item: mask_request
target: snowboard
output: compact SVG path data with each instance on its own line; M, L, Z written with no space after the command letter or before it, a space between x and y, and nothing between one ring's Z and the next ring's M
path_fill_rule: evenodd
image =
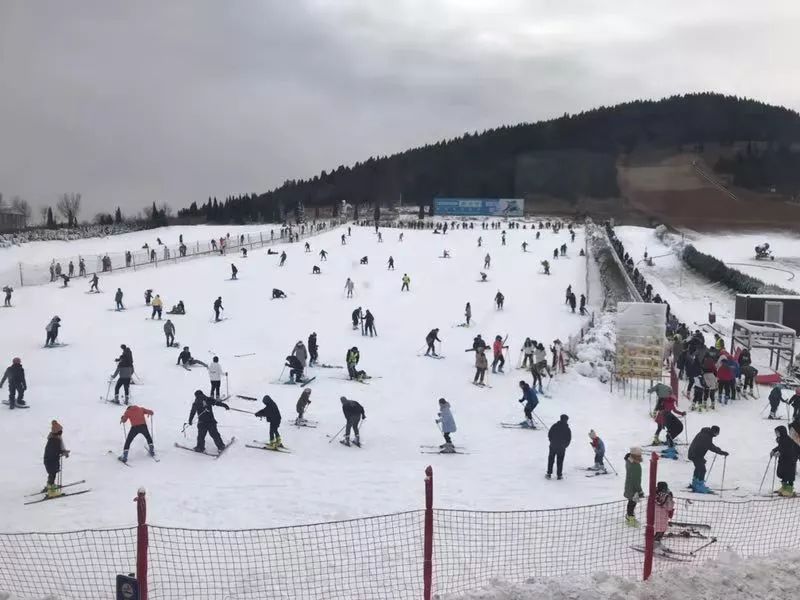
M27 409L31 407L26 403L25 405L20 405L15 403L14 409ZM11 406L8 400L3 400L2 403L7 406Z
M42 346L45 349L49 349L56 348L65 347L69 345L68 343L52 343L54 344Z

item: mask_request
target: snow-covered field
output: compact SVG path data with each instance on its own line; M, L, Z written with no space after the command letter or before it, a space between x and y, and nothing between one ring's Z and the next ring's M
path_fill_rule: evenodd
M131 498L140 485L149 491L148 521L154 524L200 528L255 528L325 521L421 508L423 500L423 468L432 463L436 473L435 506L489 510L535 509L591 504L622 498L623 477L586 478L580 469L593 461L587 432L594 428L604 439L610 461L621 472L626 449L650 441L654 428L645 400L614 395L582 366L554 379L536 412L548 425L568 413L574 441L567 452L564 481L545 481L547 432L500 428L499 422L521 420L518 382L531 376L515 369L523 340L528 336L549 344L556 338L565 339L587 323L564 305L564 290L570 283L579 295L586 281L583 230L571 244L567 232L544 231L537 242L531 230L507 230L508 244L502 246L500 230L454 230L444 236L422 231L384 230L381 244L371 228L354 227L345 247L339 242L343 227L311 239L312 253L304 253L302 243L278 246L289 254L284 268L264 250L251 251L249 258L215 256L157 269L101 276L102 295L87 295L88 282L75 279L67 290L54 285L17 289L13 308L0 310L4 366L20 355L27 371L29 410L0 410L0 433L13 449L13 469L0 469L0 531L55 531L130 525L134 518ZM243 443L268 437L266 424L244 413L216 410L222 436L239 440L218 461L173 447L174 442L194 444L194 428L182 434L195 389L209 390L206 371L197 366L190 373L175 365L178 350L165 348L161 323L151 321L141 294L149 287L162 296L166 308L183 299L188 315L173 317L179 343L203 361L217 354L230 377L231 407L254 412L262 405L234 397L272 395L283 413L282 437L291 455L247 449ZM760 417L767 391L761 389L762 401L742 400L711 413L689 414L688 435L714 423L723 429L717 443L729 452L725 486L740 488L730 496L756 495L773 442L773 423ZM141 437L132 446L129 469L115 460L122 447L121 408L101 401L122 343L131 346L141 384L133 386L133 401L155 410L155 437L160 463L148 459ZM684 321L705 323L709 300L723 324L732 314L732 295L683 270L675 257L663 256L642 272ZM343 365L347 348L358 345L363 369L375 377L367 386L348 381L344 369L312 369L310 418L319 421L318 429L291 426L299 388L276 383L286 355L314 330L318 335L321 363ZM42 487L46 475L40 460L51 418L60 420L71 456L64 461L64 481L87 478L90 494L24 507L22 496ZM489 342L497 335L510 335L506 375L488 374L489 389L472 386L474 354L464 352L478 332ZM363 403L367 416L362 432L363 448L346 448L328 439L344 424L338 397L344 395ZM443 441L434 421L440 396L450 401L459 431L452 436L468 455L421 455L419 445L436 445ZM633 256L671 253L648 229L619 227L616 233ZM108 238L90 252L120 251L130 244L178 236L161 230ZM691 476L690 463L661 460L660 475L680 498ZM358 305L373 312L379 337L369 338L351 329L350 314ZM56 313L62 318L61 348L43 349L46 322ZM421 357L427 332L439 326L444 361ZM235 228L182 228L186 241L238 232ZM51 255L50 243L25 245L30 260L39 261ZM501 588L482 598L526 598L527 591ZM221 294L227 319L214 325L211 302ZM125 293L126 312L113 311L113 294L119 286ZM493 258L488 283L478 282L486 252ZM474 326L460 327L465 302L472 303ZM552 260L552 250L567 241L570 257ZM343 288L347 276L355 280L355 298L346 300ZM496 312L492 298L499 289L505 296L505 310ZM270 300L273 286L288 292L286 300ZM411 276L411 292L400 292L402 274ZM540 260L550 259L552 276L541 275ZM229 281L231 261L239 267L239 281ZM389 255L395 258L396 271L385 268ZM318 251L328 250L328 262L319 262ZM592 289L591 300L600 302L600 290ZM311 275L313 264L322 267L322 275ZM800 254L795 244L785 254ZM710 483L719 484L719 468ZM453 258L439 258L446 248Z

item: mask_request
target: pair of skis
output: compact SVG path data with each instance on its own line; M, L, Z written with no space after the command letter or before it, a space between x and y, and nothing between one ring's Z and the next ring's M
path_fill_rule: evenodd
M92 489L85 489L72 492L62 492L60 495L52 497L47 496L34 500L24 502L24 505L30 505L69 496L81 495L90 492ZM70 487L86 483L86 479L77 481L62 485L57 488L60 490ZM44 490L34 493L25 495L26 498L35 497L46 493L46 487Z
M464 451L463 447L454 445L449 447L441 445L420 445L420 452L423 454L440 454L444 455L451 454L471 454L468 452Z
M177 442L173 443L175 447L198 454L200 454L211 457L217 459L222 456L229 447L236 441L237 437L232 437L228 443L224 447L224 448L216 453L210 453L205 451L201 452L194 451L194 448L180 444Z
M245 444L245 447L255 449L284 453L290 453L292 451L282 445L277 447L272 447L259 440L253 440L253 443L249 444Z

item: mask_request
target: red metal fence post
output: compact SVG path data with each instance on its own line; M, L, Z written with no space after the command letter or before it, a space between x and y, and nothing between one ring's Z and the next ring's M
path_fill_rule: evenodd
M136 577L139 589L139 600L147 600L148 596L147 579L148 557L148 531L146 519L146 500L144 488L139 488L137 495L134 501L137 503L137 546L136 569Z
M424 570L423 574L424 582L424 600L431 600L432 586L432 573L433 567L432 562L433 540L433 472L431 466L428 466L425 471L425 509L424 532L424 561L423 566Z
M643 580L648 580L651 574L652 570L654 547L654 533L655 505L658 469L659 453L653 452L651 456L649 480L649 486L646 513L645 544L645 556L643 570Z

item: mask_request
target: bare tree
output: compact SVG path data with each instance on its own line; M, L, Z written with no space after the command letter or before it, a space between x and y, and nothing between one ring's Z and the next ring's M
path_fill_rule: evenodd
M81 204L81 193L64 193L57 202L56 207L59 213L66 219L68 227L75 227L78 223L77 219L80 212Z
M29 203L24 199L19 196L12 197L11 207L23 213L24 217L24 226L28 226L31 221L32 213L32 209Z

